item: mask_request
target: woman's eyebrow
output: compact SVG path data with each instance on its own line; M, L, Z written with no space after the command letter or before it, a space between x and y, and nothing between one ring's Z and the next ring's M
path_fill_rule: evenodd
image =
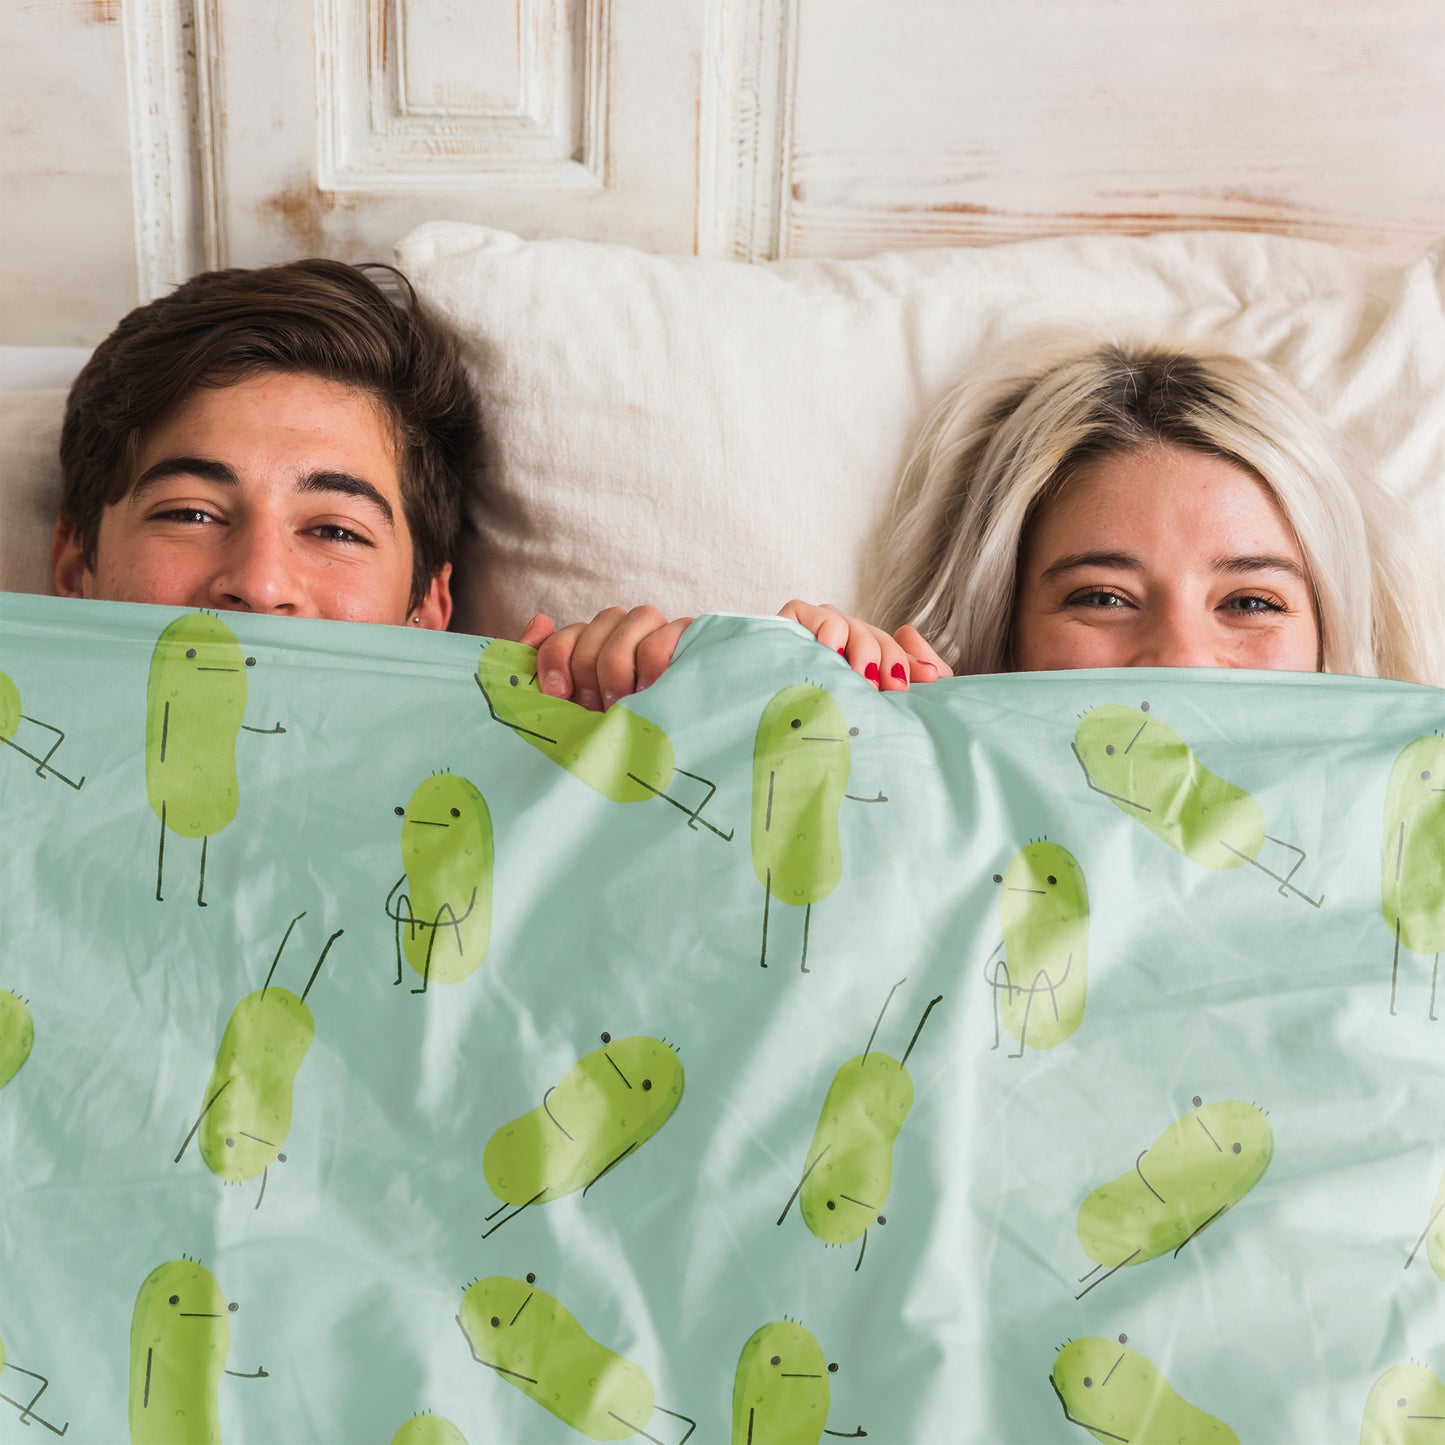
M1216 572L1239 574L1261 571L1281 571L1292 575L1305 584L1309 583L1308 574L1302 565L1290 558L1271 554L1215 558L1213 567Z
M1095 551L1067 554L1057 559L1041 572L1041 580L1048 580L1058 575L1084 567L1132 571L1141 571L1144 567L1142 559L1134 554L1116 551L1110 552Z

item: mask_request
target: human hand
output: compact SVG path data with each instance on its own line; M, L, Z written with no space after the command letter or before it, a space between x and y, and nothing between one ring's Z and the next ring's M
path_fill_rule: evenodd
M539 689L546 695L571 700L592 711L603 711L614 702L654 683L669 664L676 646L691 617L668 621L656 607L644 606L627 611L618 606L603 610L590 623L574 623L559 629L545 614L532 618L517 641L537 649L537 674Z
M833 606L809 604L794 598L778 614L799 623L813 633L819 642L841 654L853 669L881 691L906 690L910 683L922 683L953 675L949 667L911 623L900 627L892 636L861 619L844 614Z

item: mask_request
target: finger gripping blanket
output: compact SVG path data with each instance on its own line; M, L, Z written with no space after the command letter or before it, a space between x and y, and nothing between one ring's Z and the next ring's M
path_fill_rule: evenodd
M540 694L529 649L461 635L6 596L0 717L0 1440L529 1442L1108 1441L1439 1442L1445 1423L1445 695L1431 688L1337 677L1142 670L969 678L882 696L791 623L700 618L661 683L599 716Z

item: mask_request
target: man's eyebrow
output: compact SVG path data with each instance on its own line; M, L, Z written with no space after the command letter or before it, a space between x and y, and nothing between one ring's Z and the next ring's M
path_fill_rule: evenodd
M210 458L190 456L175 456L161 459L147 468L137 480L130 494L132 501L140 498L146 490L168 480L183 476L231 487L239 486L238 476L227 463ZM390 528L395 528L395 514L389 502L374 485L349 473L330 470L314 470L299 478L296 490L303 493L330 493L354 497L370 503Z
M161 459L146 469L137 480L131 491L132 499L138 498L145 490L161 482L180 476L189 476L222 485L235 486L238 480L233 470L224 463L213 459L189 456L175 456Z
M332 493L354 497L371 503L383 517L387 525L394 528L395 520L393 509L381 492L372 484L349 473L325 470L309 472L301 478L297 490L308 493Z

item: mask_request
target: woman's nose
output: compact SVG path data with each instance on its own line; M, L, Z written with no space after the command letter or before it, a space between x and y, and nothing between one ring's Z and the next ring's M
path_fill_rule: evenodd
M1228 665L1219 655L1212 620L1207 611L1200 613L1184 608L1169 608L1149 616L1137 638L1131 665L1163 667L1215 667Z
M304 581L292 548L289 533L280 525L252 522L232 526L211 584L212 602L223 609L292 615L303 613L305 605Z

